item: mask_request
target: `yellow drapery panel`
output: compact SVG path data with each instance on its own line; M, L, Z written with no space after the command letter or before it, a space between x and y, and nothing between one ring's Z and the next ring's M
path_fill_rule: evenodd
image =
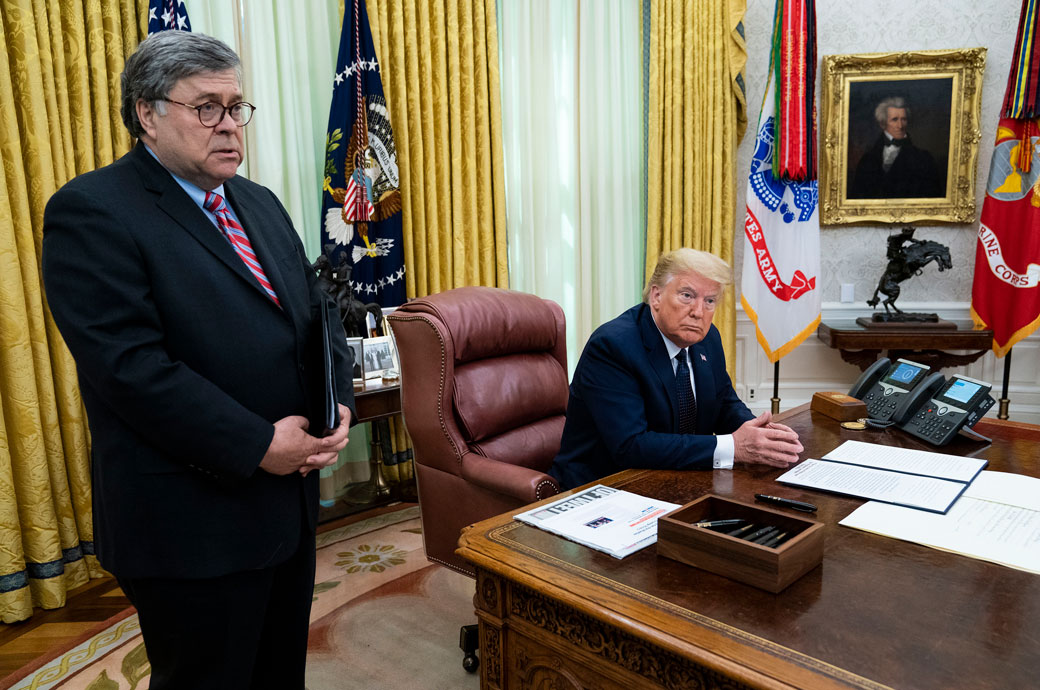
M746 0L650 0L648 56L649 64L647 142L647 228L645 278L649 277L661 254L684 246L709 251L733 265L737 147L747 127L747 116L741 76L746 62L746 45L738 27L745 13ZM720 331L731 374L735 358L735 306L733 290L729 290L713 321Z
M0 620L6 623L29 618L33 605L51 609L65 605L65 591L103 573L94 558L89 465L89 436L77 382L75 366L45 306L40 268L43 210L51 194L72 177L108 163L129 149L130 141L119 117L119 77L125 57L143 36L148 0L68 0L59 4L42 0L4 0L0 8L0 98L5 113L0 126L0 150L4 175L0 188L0 576Z
M395 139L401 178L403 243L406 271L406 294L410 297L423 296L456 287L474 285L508 287L496 11L495 0L368 0L367 8Z

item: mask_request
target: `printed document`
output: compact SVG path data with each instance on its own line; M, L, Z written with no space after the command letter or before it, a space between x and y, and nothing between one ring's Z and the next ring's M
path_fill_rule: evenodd
M848 440L819 460L806 460L779 477L777 482L875 500L945 514L987 464L986 460L962 457L940 453L892 447Z
M1011 473L983 471L945 515L930 513L877 502L868 502L842 520L839 524L992 562L1025 571L1040 574L1040 479Z
M515 516L518 520L619 558L623 557L656 542L658 518L682 506L643 496L603 485L596 485L588 490Z

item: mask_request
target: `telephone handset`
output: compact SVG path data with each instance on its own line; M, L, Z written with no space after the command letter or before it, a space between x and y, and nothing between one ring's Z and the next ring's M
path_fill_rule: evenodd
M909 433L933 444L941 446L951 441L962 427L972 427L996 402L988 392L993 388L990 384L964 376L955 375L948 381L943 380L928 396L918 395L921 403L911 408L909 417L903 422L899 422L902 428Z
M935 391L938 386L934 377L943 378L938 374L928 375L930 370L928 366L904 359L898 359L892 364L888 358L882 357L866 370L849 391L849 395L864 402L871 420L901 424L924 400L919 392L916 396L911 395L927 379L932 388L929 394Z

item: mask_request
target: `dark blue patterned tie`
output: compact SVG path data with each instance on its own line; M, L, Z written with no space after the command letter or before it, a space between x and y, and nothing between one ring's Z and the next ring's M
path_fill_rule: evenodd
M677 398L679 409L679 434L696 434L696 425L697 409L696 400L691 386L690 373L687 362L687 354L685 348L676 355L677 364L676 377Z

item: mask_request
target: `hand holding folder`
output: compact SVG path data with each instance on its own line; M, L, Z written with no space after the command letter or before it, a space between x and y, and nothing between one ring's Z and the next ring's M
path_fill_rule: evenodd
M309 375L309 434L318 437L323 437L339 426L340 420L333 350L333 326L331 322L329 303L327 299L321 299L318 317L314 323L306 365ZM342 328L336 323L337 334L342 337Z

